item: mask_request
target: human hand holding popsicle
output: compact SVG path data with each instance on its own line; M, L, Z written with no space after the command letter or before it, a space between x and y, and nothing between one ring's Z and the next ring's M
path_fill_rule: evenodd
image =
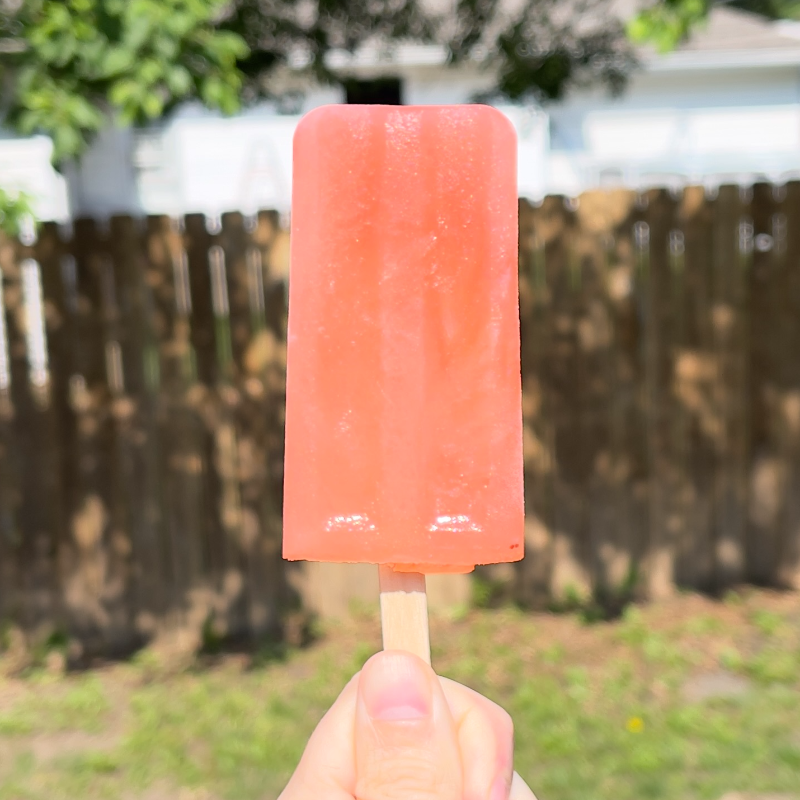
M536 800L528 787L512 769L513 739L511 719L499 706L462 685L437 676L420 659L396 650L375 655L348 684L315 730L298 767L279 800L499 800Z

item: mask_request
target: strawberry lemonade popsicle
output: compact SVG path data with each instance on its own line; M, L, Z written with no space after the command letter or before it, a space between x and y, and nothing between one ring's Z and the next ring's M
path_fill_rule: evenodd
M476 565L520 560L523 554L522 430L517 267L516 135L508 119L489 106L336 106L317 108L301 121L295 133L289 305L283 555L288 559L382 564L382 590L425 590L420 573L468 572Z

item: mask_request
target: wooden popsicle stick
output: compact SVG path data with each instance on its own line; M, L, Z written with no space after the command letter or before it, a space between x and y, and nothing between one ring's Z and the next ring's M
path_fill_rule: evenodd
M413 653L429 664L431 663L425 576L419 573L409 572L397 572L389 566L379 565L381 618L384 650L402 650Z

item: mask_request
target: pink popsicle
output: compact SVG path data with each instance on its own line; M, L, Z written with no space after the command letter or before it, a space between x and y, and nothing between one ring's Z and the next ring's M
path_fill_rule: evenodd
M440 572L471 570L474 565L519 560L523 554L523 512L517 248L516 136L510 123L500 112L482 105L409 107L340 105L320 108L305 116L295 133L289 317L283 553L289 559L386 564L399 571Z

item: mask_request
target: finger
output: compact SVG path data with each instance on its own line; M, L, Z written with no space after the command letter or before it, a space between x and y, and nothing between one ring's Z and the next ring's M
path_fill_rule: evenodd
M387 651L373 656L363 668L359 682L356 706L355 741L357 775L355 797L359 800L404 800L412 796L416 800L462 800L462 769L455 725L441 685L432 669L416 656L398 651Z
M456 724L463 768L464 800L507 800L511 786L513 767L513 723L507 712L499 706L471 689L445 678L439 678Z
M347 684L333 705L321 720L311 737L295 772L278 800L352 800L355 789L356 777L354 746L354 724L357 692L360 672Z
M532 791L518 773L514 771L511 786L509 800L536 800L536 798Z

